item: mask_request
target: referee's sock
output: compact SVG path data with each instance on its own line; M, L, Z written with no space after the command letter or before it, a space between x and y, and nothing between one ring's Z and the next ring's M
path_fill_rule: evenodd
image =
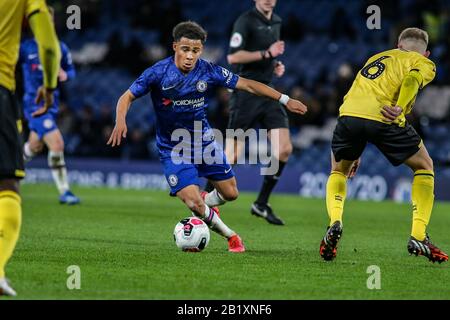
M14 250L17 241L19 236L21 221L21 198L16 192L10 191L0 191L0 279L4 278L5 274L5 267Z
M416 239L420 241L424 240L426 236L426 228L430 219L434 201L434 175L433 171L425 170L415 170L412 186L413 221L411 235Z
M277 173L273 175L265 175L263 183L260 192L256 201L256 203L261 204L267 204L271 193L273 189L278 182L279 179L286 164L286 162L279 161L279 165Z

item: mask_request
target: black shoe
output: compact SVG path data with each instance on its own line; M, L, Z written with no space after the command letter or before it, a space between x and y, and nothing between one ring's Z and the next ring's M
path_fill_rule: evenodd
M260 204L256 202L252 204L251 211L252 214L266 219L270 224L279 225L284 225L284 222L278 217L274 214L272 209L269 204Z
M436 246L432 244L429 238L428 233L423 241L420 241L411 236L408 242L407 247L408 251L410 255L415 254L416 256L421 255L425 256L432 262L438 262L440 263L448 261L448 255Z
M321 242L320 247L320 254L323 259L327 261L331 261L336 257L337 251L337 245L342 235L343 229L341 222L337 221L331 226L327 228L327 231Z

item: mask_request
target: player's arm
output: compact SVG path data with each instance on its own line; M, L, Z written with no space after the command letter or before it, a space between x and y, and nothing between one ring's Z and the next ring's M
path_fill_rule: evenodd
M38 45L40 62L43 68L43 85L38 89L36 97L36 103L44 102L43 106L34 113L33 116L37 116L46 112L49 107L53 104L53 90L56 89L57 83L57 77L60 65L61 53L57 36L48 10L43 8L40 8L35 10L28 15L29 24L32 30Z
M109 145L110 143L112 147L120 145L121 139L126 137L127 130L126 121L126 116L132 102L136 99L141 97L150 92L150 88L152 84L156 84L157 78L155 70L154 72L154 67L150 67L143 72L138 79L135 80L128 90L124 92L118 101L116 109L116 121L115 126L111 135L107 143Z
M68 80L72 80L76 76L76 72L72 59L71 54L68 48L65 44L61 43L62 51L61 67L59 71L58 78L59 82L64 82Z
M284 105L289 111L304 115L307 111L307 106L301 102L297 100L289 98L289 96L282 94L276 90L264 84L257 81L252 80L240 77L236 85L236 89L243 90L256 95L260 96L264 96L278 101Z
M127 133L126 116L131 104L136 98L130 90L127 90L119 99L117 104L116 111L116 121L115 126L109 139L107 145L115 146L119 146L122 138L125 138Z
M419 71L413 70L407 74L402 83L401 88L399 93L399 97L395 107L387 106L383 107L381 112L385 118L384 121L391 122L395 120L406 110L406 106L415 98L423 82L423 78Z

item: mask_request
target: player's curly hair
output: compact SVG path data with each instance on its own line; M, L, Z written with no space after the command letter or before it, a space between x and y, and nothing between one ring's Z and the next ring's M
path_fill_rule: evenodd
M207 33L198 23L191 21L185 21L176 25L173 29L172 33L174 40L174 41L178 41L183 37L193 40L199 40L203 43L205 42L207 37Z

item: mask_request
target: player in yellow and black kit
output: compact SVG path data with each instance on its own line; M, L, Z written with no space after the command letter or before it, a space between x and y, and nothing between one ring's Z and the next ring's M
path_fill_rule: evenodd
M56 87L61 55L58 41L51 18L44 0L0 0L0 7L0 141L0 295L16 296L16 293L7 282L5 276L5 266L12 254L19 236L21 221L21 199L19 193L19 180L25 176L22 149L22 143L20 135L21 126L18 105L14 97L15 83L15 68L18 58L22 24L24 18L27 18L34 34L39 47L39 57L43 68L44 80L44 85L38 89L36 98L37 102L43 101L42 107L34 113L35 117L43 114L53 103L53 91Z
M342 217L345 198L347 177L353 176L359 163L359 159L367 143L373 143L395 167L403 163L412 169L414 173L412 188L413 216L412 231L407 247L410 254L424 255L431 261L443 262L448 260L448 255L432 244L426 232L426 228L430 219L434 198L434 180L433 163L421 139L412 126L407 123L405 117L411 110L419 90L432 81L435 76L435 65L428 57L430 53L427 49L428 43L428 34L419 28L407 28L399 36L398 49L385 51L370 58L357 76L341 107L338 122L334 132L332 143L332 170L327 183L326 205L330 221L329 226L320 246L320 254L324 260L333 260L336 256L337 245L342 233Z

